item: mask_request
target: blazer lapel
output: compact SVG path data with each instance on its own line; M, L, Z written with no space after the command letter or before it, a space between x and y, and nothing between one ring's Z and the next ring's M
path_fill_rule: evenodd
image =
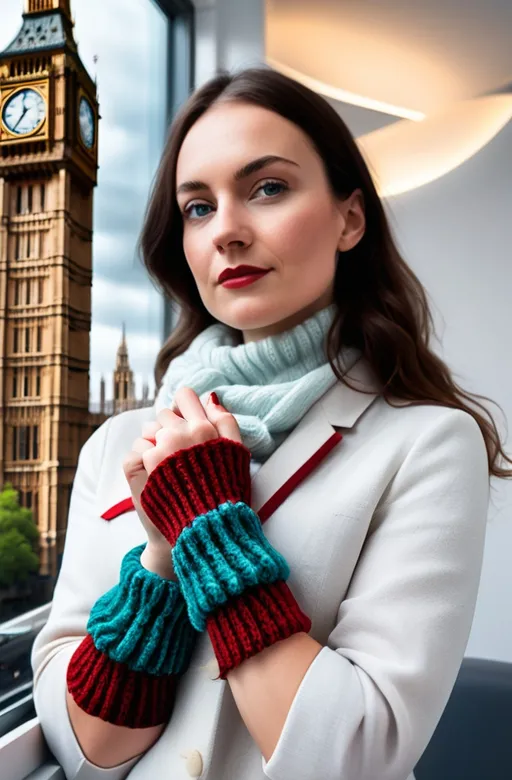
M251 504L263 523L268 519L290 494L342 440L343 436L336 428L352 428L363 413L378 396L377 382L366 360L362 356L344 376L359 389L356 390L348 387L339 381L313 406L283 443L261 466L252 481L252 493Z

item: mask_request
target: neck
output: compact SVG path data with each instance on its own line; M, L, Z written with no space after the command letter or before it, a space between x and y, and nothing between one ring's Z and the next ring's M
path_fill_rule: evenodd
M293 328L328 306L333 302L333 294L331 288L328 292L304 308L286 318L261 328L243 330L243 342L246 343L263 340L268 337L277 335Z

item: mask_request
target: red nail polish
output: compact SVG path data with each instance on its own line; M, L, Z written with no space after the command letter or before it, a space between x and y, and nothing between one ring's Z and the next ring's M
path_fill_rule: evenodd
M214 392L212 392L210 396L212 402L216 405L220 405L220 403L217 394Z

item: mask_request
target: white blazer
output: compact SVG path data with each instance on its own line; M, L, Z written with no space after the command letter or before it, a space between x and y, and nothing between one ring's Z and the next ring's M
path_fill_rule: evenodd
M337 383L309 412L254 476L252 507L261 513L266 538L284 555L291 569L288 585L312 622L310 635L323 645L301 682L274 753L267 763L240 716L227 681L217 679L212 645L206 632L199 636L189 669L179 682L173 714L160 738L143 756L104 770L87 761L70 726L65 699L67 663L86 633L87 618L95 601L118 582L121 560L128 550L147 539L133 506L121 463L145 420L155 420L154 408L129 411L107 419L81 449L72 495L64 555L48 622L35 640L32 656L35 705L47 742L70 780L190 780L219 780L413 780L413 769L427 746L450 696L469 638L481 572L489 496L488 464L483 438L475 420L465 412L431 404L393 408L379 396L364 394ZM375 387L368 364L361 358L349 373L360 389Z

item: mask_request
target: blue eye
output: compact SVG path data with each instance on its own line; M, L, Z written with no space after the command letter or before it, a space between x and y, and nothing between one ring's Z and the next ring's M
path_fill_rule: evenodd
M262 199L268 199L275 197L288 189L288 185L282 182L270 180L263 183L256 191L265 190L268 188L273 188L278 191L267 193L267 197ZM212 207L207 204L199 203L193 203L184 210L183 215L184 219L198 220L208 215L208 212L204 213L196 213L193 217L192 212L193 209L211 209Z
M260 189L264 189L273 187L278 189L278 191L273 193L267 193L271 197L276 195L287 189L286 185L280 182L274 181L269 181L261 185Z
M206 204L200 204L202 203L198 204L193 204L189 207L184 212L187 217L190 217L192 209L211 208L211 207ZM206 216L206 214L196 214L195 218L199 218L202 216Z

